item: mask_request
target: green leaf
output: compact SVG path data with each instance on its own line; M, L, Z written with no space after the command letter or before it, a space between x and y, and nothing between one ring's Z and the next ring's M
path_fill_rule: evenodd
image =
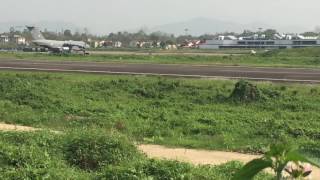
M253 160L248 163L241 169L236 173L232 180L249 180L251 179L261 171L266 168L271 167L272 167L272 161L266 159L260 158L262 159L257 159Z
M297 162L301 161L299 162L304 162L309 163L314 166L319 167L320 167L320 166L319 162L317 162L309 158L308 158L297 151L291 151L287 153L286 157L286 161L288 162L290 161Z

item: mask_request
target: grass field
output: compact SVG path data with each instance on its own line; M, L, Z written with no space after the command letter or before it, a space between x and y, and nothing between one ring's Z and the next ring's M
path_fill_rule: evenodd
M42 179L57 180L74 179L89 180L93 179L100 180L164 180L191 180L195 179L208 180L226 180L231 179L235 172L243 166L240 162L229 162L225 164L217 166L195 166L187 163L183 163L175 161L147 159L144 155L140 154L135 147L128 139L117 133L98 130L86 130L82 129L62 134L57 134L45 132L24 133L20 132L0 132L0 178L4 180L19 179ZM269 175L260 173L255 179L258 180L270 180L273 178Z
M240 103L232 101L228 98L234 87L235 81L226 81L190 79L166 79L161 77L107 76L71 74L29 73L0 72L0 117L4 122L39 127L47 127L56 130L61 130L79 128L90 128L115 129L140 142L199 148L252 152L262 152L273 140L284 139L302 146L309 146L319 144L320 130L319 117L320 105L320 87L316 85L295 85L289 84L285 85L264 83L259 83L258 86L264 94L265 100L248 103Z
M179 54L169 54L163 53L157 54L147 53L141 54L138 50L137 53L132 52L126 53L121 52L114 54L93 54L88 56L76 55L59 55L35 53L0 53L0 58L13 59L51 60L83 61L113 62L140 63L152 63L175 64L211 64L234 65L259 66L288 67L299 67L318 68L320 65L320 48L307 48L303 49L271 50L273 51L265 52L261 51L256 55L251 55L247 54L247 50L243 51L246 53L241 55L241 51L234 51L234 56L232 51L220 51L216 52L208 51L210 52L202 51L190 51L195 54L183 54L184 51ZM218 55L202 55L202 53L218 53Z
M230 179L235 171L243 166L239 163L233 162L219 166L194 166L189 164L170 161L151 160L142 155L137 151L132 142L138 142L196 148L253 153L263 153L272 142L284 142L296 145L312 156L319 157L320 151L319 141L320 135L320 113L320 85L255 83L260 93L261 99L251 102L240 102L229 97L232 94L236 81L153 77L143 76L102 76L98 75L10 72L0 72L0 120L7 123L32 126L64 132L63 134L44 132L25 133L21 132L0 132L0 179L38 179L149 179ZM262 174L256 179L271 179L268 175Z

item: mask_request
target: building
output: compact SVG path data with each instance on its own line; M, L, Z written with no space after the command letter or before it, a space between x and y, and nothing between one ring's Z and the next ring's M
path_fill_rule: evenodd
M3 44L9 43L9 36L3 34L1 35L0 36L0 43Z
M26 38L25 38L20 35L10 35L10 36L5 34L1 34L3 35L0 35L0 43L2 44L13 43L19 45L25 45L26 43Z
M113 46L116 48L121 48L122 46L122 42L118 41L114 42Z
M19 45L25 45L26 43L26 38L25 38L20 35L13 35L11 39L11 43L12 42Z
M122 42L118 41L112 42L114 41L100 41L98 46L100 47L109 48L121 48L122 46Z
M277 35L272 39L265 39L265 35L257 36L259 35L255 35L252 37L241 37L237 38L233 36L219 36L217 39L213 40L208 40L204 43L199 45L200 49L213 49L236 48L245 48L256 49L260 48L279 49L293 48L310 47L320 47L320 39L317 37L304 37L300 35Z
M181 45L180 43L180 47L183 48L199 48L200 44L203 43L201 40L185 40Z

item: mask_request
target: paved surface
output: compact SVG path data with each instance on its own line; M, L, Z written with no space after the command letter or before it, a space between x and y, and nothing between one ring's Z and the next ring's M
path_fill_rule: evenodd
M224 53L223 51L219 52L220 51L214 52L215 51L209 52L192 52L184 51L186 52L181 51L175 52L177 51L162 51L164 52L158 51L154 52L150 51L151 52L143 51L101 51L88 51L89 54L109 55L145 55L149 56L150 54L159 56L162 55L190 55L195 56L193 55L206 56L228 56L231 54L234 56L238 56L246 54L250 54L250 50L245 51L237 52L236 51L232 53L233 52L226 52Z
M274 81L297 82L316 83L320 83L320 69L287 68L264 68L252 67L230 66L197 65L184 65L152 64L137 64L115 63L84 62L70 61L56 61L34 60L12 60L0 59L0 70L13 70L36 71L63 72L99 73L104 74L137 74L154 75L173 76L213 78L245 79L258 80Z

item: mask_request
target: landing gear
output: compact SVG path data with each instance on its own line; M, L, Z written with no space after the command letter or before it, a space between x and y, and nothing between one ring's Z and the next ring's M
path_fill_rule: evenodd
M80 48L82 49L78 50L78 52L82 52L83 55L86 56L84 55L89 55L89 53L85 51L87 50L84 48Z

